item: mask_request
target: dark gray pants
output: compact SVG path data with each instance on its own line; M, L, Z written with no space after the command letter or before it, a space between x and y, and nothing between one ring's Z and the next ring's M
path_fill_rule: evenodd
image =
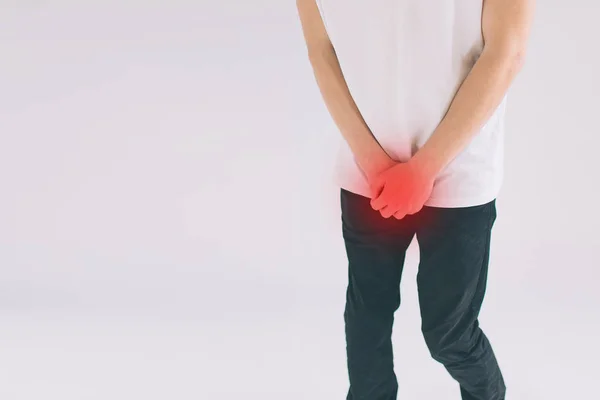
M341 189L343 233L349 265L347 294L344 315L348 366L350 385L347 400L396 400L398 385L394 370L391 338L394 315L400 304L399 286L406 250L416 233L420 251L420 260L417 279L423 336L433 358L443 364L450 374L459 384L463 400L504 400L506 388L503 378L489 341L479 326L478 315L485 295L491 232L496 216L495 200L480 206L457 208L443 208L425 207L418 213L399 220L392 218L386 219L370 207L370 199Z

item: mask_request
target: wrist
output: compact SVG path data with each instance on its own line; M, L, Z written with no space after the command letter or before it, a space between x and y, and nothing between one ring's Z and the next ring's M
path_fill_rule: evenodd
M408 162L418 170L424 175L433 179L442 171L443 167L442 163L434 157L429 154L425 151L419 150Z
M372 155L371 157L366 157L360 164L361 168L366 176L367 180L370 181L380 175L381 173L397 164L397 162L390 157L382 150L381 153Z

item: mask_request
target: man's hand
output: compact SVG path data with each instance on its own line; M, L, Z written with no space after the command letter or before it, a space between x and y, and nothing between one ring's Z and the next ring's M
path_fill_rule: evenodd
M361 160L357 159L357 163L365 176L370 186L371 192L371 197L374 198L378 196L383 188L382 183L378 179L384 172L397 165L399 163L390 157L385 152L381 152L384 154L373 156L368 159L366 158Z
M379 211L384 218L388 218L392 216L398 219L402 219L408 214L414 214L421 210L424 204L430 196L432 191L435 174L430 171L423 165L410 159L407 163L399 163L381 173L371 184L371 188L374 194L371 203L372 208Z

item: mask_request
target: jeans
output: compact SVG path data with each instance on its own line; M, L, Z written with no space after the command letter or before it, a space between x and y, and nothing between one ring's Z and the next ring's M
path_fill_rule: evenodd
M406 251L415 234L419 243L420 257L417 280L422 333L431 356L443 365L452 377L458 382L463 400L504 400L506 388L499 366L489 341L479 325L478 318L486 288L491 232L496 216L495 200L483 205L459 208L438 208L425 206L417 213L398 220L393 217L386 219L370 207L370 199L341 189L342 228L348 262L348 282L344 314L348 372L350 385L346 400L393 400L397 398L398 384L394 369L391 337L394 314L400 304L400 282Z

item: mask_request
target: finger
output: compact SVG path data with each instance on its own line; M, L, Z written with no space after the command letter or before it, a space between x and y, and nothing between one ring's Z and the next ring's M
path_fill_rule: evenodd
M395 218L399 220L403 219L407 214L405 212L401 211L397 211L394 215Z
M388 204L380 211L385 218L388 218L393 216L397 213L406 213L406 208L401 205L403 204L396 202L390 202L392 203Z
M391 217L391 216L395 214L395 210L391 207L390 206L386 206L380 210L380 214L385 218L387 219Z
M423 205L416 207L414 206L410 208L410 210L407 214L413 215L419 212L423 207Z
M384 207L388 205L388 197L386 192L385 187L383 187L378 196L373 198L371 201L371 207L375 210L379 211L383 209Z
M371 198L373 199L379 197L381 194L385 185L385 180L380 176L373 181L374 182L370 185L371 193Z

